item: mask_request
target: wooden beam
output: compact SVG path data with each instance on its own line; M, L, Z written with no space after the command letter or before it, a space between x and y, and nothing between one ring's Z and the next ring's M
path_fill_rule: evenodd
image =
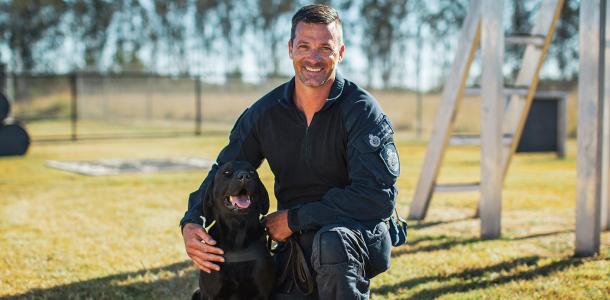
M602 109L604 65L604 52L600 49L605 49L603 34L605 30L600 10L605 10L605 0L582 0L580 8L579 33L579 51L580 55L579 68L579 103L577 136L578 140L577 158L576 221L575 256L591 256L599 252L600 244L600 225L601 145L599 137L601 130L600 113Z
M535 24L530 34L535 36L542 35L546 37L543 48L531 44L526 47L521 66L514 85L519 86L529 86L529 90L526 96L513 95L510 99L506 108L503 121L503 132L513 134L514 139L511 147L504 152L503 157L504 178L506 176L512 157L518 146L537 87L539 79L539 72L543 64L555 30L562 8L564 4L564 0L543 0L536 18Z
M426 154L409 213L409 220L421 220L425 218L431 197L445 152L452 127L452 121L457 114L459 105L463 96L464 89L472 61L478 48L480 33L480 14L481 0L471 0L468 14L464 22L459 36L456 54L447 80L443 88L441 104L439 108L427 148Z
M603 101L603 129L602 148L601 193L601 230L610 230L610 64L605 58L604 94ZM604 48L605 57L610 57L610 47L608 44L610 41L610 23L606 20L605 27L605 50ZM606 5L606 18L610 15L610 5Z
M502 144L502 117L504 106L503 75L502 71L504 47L503 10L504 6L503 0L487 0L482 3L481 12L481 56L482 60L481 93L481 198L480 208L481 228L480 234L483 239L500 238L501 232L502 171L501 161L503 149Z

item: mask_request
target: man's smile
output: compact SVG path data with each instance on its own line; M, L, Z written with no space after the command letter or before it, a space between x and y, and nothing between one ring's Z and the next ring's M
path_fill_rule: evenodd
M320 67L311 67L305 66L304 69L309 72L319 72L323 69Z

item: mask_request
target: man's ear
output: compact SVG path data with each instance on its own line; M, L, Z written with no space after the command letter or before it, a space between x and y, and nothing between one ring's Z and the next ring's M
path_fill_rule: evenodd
M292 39L289 39L288 44L288 48L290 60L291 59L293 58L292 51Z
M268 213L269 209L269 198L268 193L265 187L260 179L257 179L259 188L258 194L257 205L259 205L259 210L261 214L261 215L265 215Z
M341 62L343 60L345 52L345 44L342 44L339 50L339 55L338 62Z
M208 227L213 221L214 220L213 209L214 204L213 203L213 193L214 185L212 180L204 192L202 203L203 210L202 212L205 219L205 222L204 227Z

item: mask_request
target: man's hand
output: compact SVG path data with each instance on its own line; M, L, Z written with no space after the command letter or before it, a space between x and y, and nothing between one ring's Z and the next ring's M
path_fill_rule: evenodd
M215 246L216 242L204 229L200 224L188 223L183 226L183 237L187 254L192 260L195 265L204 272L211 273L212 270L219 271L220 267L212 262L224 262L224 258L220 255L224 254L223 250Z
M271 238L272 239L279 242L283 242L284 241L293 234L292 230L288 226L288 210L280 210L266 216L265 225L268 233Z

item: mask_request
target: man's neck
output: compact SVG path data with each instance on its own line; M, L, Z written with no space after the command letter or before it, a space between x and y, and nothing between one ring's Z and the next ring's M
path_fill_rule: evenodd
M307 124L310 124L314 114L321 109L324 105L329 95L331 89L334 82L335 78L330 78L324 85L320 87L315 87L315 88L306 86L297 81L295 84L294 101L297 108L305 114L307 120Z

